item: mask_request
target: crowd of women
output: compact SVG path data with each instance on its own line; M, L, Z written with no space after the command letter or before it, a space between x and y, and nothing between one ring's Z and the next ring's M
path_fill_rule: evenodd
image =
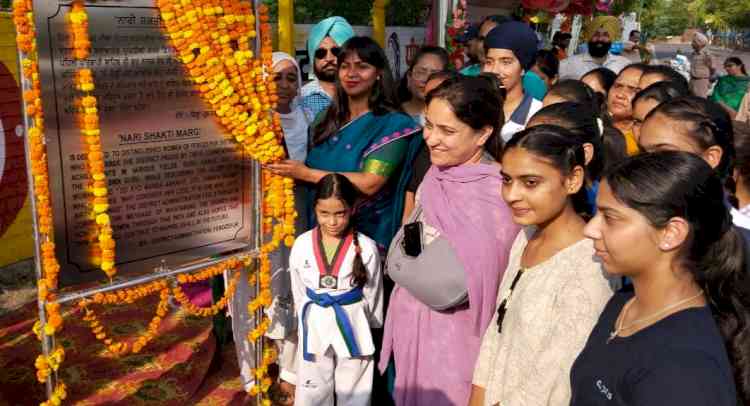
M324 58L335 59L334 93L329 107L313 118L298 99L302 78L294 59L278 52L274 57L279 104L290 159L265 169L296 179L300 234L291 250L277 258L279 280L287 273L290 283L276 283L272 321L290 326L280 335L282 392L288 391L287 402L302 405L601 405L750 405L750 286L743 234L750 225L750 130L734 122L722 104L692 95L686 79L667 66L632 64L616 73L601 67L576 80L557 81L547 54L538 57L535 33L521 22L496 22L484 35L480 75L471 77L449 70L446 50L425 46L415 57L397 90L383 51L370 37L319 38L320 48L310 50L323 67ZM540 101L524 90L523 76L541 63L549 87ZM281 321L282 298L290 298L290 321Z

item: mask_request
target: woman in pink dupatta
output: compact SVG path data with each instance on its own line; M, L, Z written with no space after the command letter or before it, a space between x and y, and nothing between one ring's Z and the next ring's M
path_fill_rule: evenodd
M393 395L397 406L450 406L467 404L471 388L472 374L482 337L494 313L497 290L506 266L511 245L519 229L512 221L509 209L500 196L501 178L496 160L503 146L499 133L503 122L502 101L496 83L485 77L464 77L447 81L428 95L424 133L432 164L417 194L417 204L422 207L422 214L416 220L423 222L423 242L426 246L437 237L446 238L465 274L468 291L468 302L447 311L434 310L418 300L406 289L396 284L388 307L380 365L381 371L385 371L392 356L395 366L395 386ZM430 279L428 274L423 280L429 289Z

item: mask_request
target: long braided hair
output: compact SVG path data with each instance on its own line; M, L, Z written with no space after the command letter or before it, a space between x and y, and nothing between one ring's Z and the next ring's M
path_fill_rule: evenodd
M332 173L323 177L317 184L314 202L315 206L319 200L331 198L339 199L348 208L353 210L360 195L359 191L351 182L348 178L343 175L336 173ZM356 287L361 288L367 283L368 279L367 269L363 263L361 248L355 222L352 215L349 221L348 230L353 236L353 243L355 251L355 256L352 267L351 283Z

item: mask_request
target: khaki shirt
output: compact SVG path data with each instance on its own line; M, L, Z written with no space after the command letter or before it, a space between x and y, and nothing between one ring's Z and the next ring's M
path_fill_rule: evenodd
M710 54L706 48L705 48L699 52L693 54L691 62L691 77L694 79L706 79L710 78L715 71L713 64L713 60Z

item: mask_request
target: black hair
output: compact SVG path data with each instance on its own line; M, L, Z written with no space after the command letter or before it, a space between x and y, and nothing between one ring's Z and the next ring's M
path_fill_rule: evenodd
M459 78L461 75L459 72L453 69L446 69L441 71L432 73L428 78L427 82L434 80L440 80L438 79L447 80L451 80Z
M609 186L618 201L640 213L656 228L664 227L672 218L681 217L690 225L689 235L680 252L680 261L704 292L708 303L723 337L728 355L733 368L739 404L750 404L750 278L748 273L745 241L737 228L732 225L732 218L725 204L722 180L716 174L700 157L685 152L665 151L649 154L641 154L627 160L616 167L606 177Z
M557 31L553 36L552 40L553 44L559 44L559 42L567 40L572 38L572 34L560 31Z
M478 27L481 28L481 27L485 22L490 21L498 25L500 25L507 22L514 21L511 17L503 15L490 15L483 18Z
M558 76L559 72L559 61L556 55L553 51L549 50L538 50L535 57L535 64L539 69L543 73L551 80Z
M748 75L743 61L740 58L736 57L729 57L725 60L725 64L730 63L734 64L740 67L741 68L741 72L746 76Z
M530 122L555 125L564 128L574 135L580 140L581 144L590 143L593 147L593 157L586 167L588 178L591 181L598 180L601 175L604 168L602 136L603 122L601 131L599 120L596 114L589 105L573 102L564 102L550 105L541 109L531 118Z
M628 36L629 37L630 37L635 33L641 34L641 31L636 29L632 30L631 30Z
M373 66L380 71L380 79L376 81L368 100L368 105L373 114L380 115L399 110L399 106L396 102L393 80L387 58L382 48L370 37L355 36L346 41L343 45L337 59L339 69L344 61L351 55L356 54L363 61ZM325 113L321 121L312 129L312 146L320 145L350 120L349 99L343 88L337 74L336 81L336 96Z
M584 74L582 78L586 76L593 75L605 90L608 93L611 88L616 80L617 74L613 71L607 68L601 67L592 70ZM606 93L605 95L604 95L606 100Z
M334 198L341 200L348 208L353 209L360 195L359 191L346 176L336 173L331 173L323 177L317 184L315 193L313 206L317 205L318 201L323 199ZM349 229L353 236L353 242L355 249L355 257L353 262L352 277L352 284L358 287L363 287L367 282L368 277L367 270L363 262L359 242L358 234L352 217L349 224Z
M663 81L675 82L681 88L685 88L689 90L689 84L687 79L681 74L677 71L671 67L666 65L649 65L644 69L643 75L649 75L653 74L661 76L663 79Z
M408 77L417 63L426 55L433 55L439 58L443 66L441 70L446 68L449 63L449 54L444 48L435 46L425 45L420 48L409 65L408 69L404 74L399 83L398 92L399 102L404 103L410 100L413 96L408 87Z
M626 71L631 69L635 69L639 70L642 74L647 70L650 65L647 64L642 62L636 62L628 65L623 68L617 76L619 77L621 75Z
M614 166L628 158L627 145L626 139L623 133L618 129L610 125L605 125L602 137L603 151L604 173L608 171Z
M704 150L714 146L722 148L722 156L719 164L715 169L723 180L730 174L735 154L734 145L733 126L729 115L721 106L704 98L693 96L686 96L667 101L658 106L647 115L646 120L657 114L664 116L676 124L672 127L677 131L683 132L693 140L698 146Z
M503 147L503 141L500 135L501 130L505 121L503 109L504 98L499 88L499 81L492 75L481 75L477 77L461 76L455 79L447 80L427 95L426 102L428 104L435 99L445 100L457 118L475 130L479 130L487 126L493 127L493 131L484 145L484 149L495 159L499 161Z
M428 78L426 82L427 83L434 80L441 80L441 82L456 80L462 76L459 72L453 69L446 69L441 71L432 73ZM433 91L436 89L432 89Z
M679 84L675 82L666 81L664 82L657 82L638 92L634 97L632 103L633 107L639 100L654 100L659 104L679 97L688 96L690 90L686 87L684 88Z
M565 176L569 175L577 166L581 167L586 175L585 155L583 144L578 136L563 127L545 124L528 128L515 134L507 143L504 153L514 148L521 148L549 162L554 166ZM591 215L591 208L588 203L585 187L582 183L581 188L570 198L576 212L583 215Z
M590 106L593 112L598 116L600 116L602 111L602 107L604 100L592 89L582 81L570 79L566 79L558 82L550 88L547 94L559 97L570 102L574 102Z

